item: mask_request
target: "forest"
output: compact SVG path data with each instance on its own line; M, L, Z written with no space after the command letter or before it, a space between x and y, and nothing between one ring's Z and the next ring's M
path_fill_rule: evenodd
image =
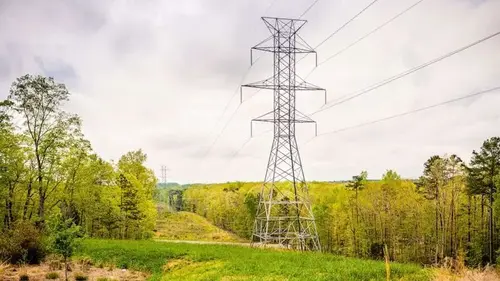
M51 220L60 216L78 226L83 236L94 238L119 239L149 239L153 237L157 215L156 202L168 200L165 189L158 184L154 172L146 166L147 154L140 149L124 153L117 161L105 160L95 153L82 131L82 121L78 116L64 110L65 103L69 101L71 95L65 85L51 78L38 75L24 75L12 83L8 97L0 105L0 231L0 258L35 263L45 251L38 244L47 233ZM414 262L424 264L441 264L449 260L461 260L470 266L490 264L500 261L500 190L500 137L491 137L477 144L477 149L472 151L469 163L462 161L460 156L447 154L431 156L422 166L422 176L417 179L404 179L395 171L389 170L378 180L368 180L368 173L364 170L347 182L310 182L308 186L323 251L344 256L377 259L383 258L383 248L387 246L391 260L401 262ZM254 217L259 198L260 183L233 182L218 184L199 184L182 187L182 210L199 214L217 226L247 239L251 238Z
M7 99L0 103L0 199L2 203L0 228L3 232L0 241L0 256L9 257L23 249L15 249L27 239L38 241L38 235L42 235L47 228L47 221L58 214L67 219L71 219L87 236L109 238L130 238L135 239L151 237L156 219L156 207L153 199L156 188L157 179L152 170L144 166L148 156L140 149L124 153L116 162L104 160L92 150L92 146L82 133L82 121L78 116L64 110L65 103L69 101L70 93L64 84L58 83L52 78L36 75L24 75L13 82ZM36 251L32 250L24 259L36 259ZM32 233L34 237L23 237L27 233Z
M500 184L500 138L493 137L486 140L477 151L473 151L470 163L465 163L456 155L436 155L431 157L424 163L421 177L417 179L404 179L393 170L387 170L380 180L368 180L366 170L352 177L350 181L344 183L310 182L308 186L323 251L341 255L377 259L383 259L383 245L387 245L391 260L406 262L440 265L446 262L461 261L470 266L481 266L494 263L500 252L500 193L497 188ZM184 209L204 216L221 228L231 231L243 237L250 238L253 225L253 218L258 202L260 183L235 183L193 186L184 192Z

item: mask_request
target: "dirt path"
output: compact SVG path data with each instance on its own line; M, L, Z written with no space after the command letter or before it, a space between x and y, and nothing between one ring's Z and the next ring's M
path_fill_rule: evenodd
M251 247L252 245L248 242L237 242L207 241L202 241L180 240L170 240L160 239L156 239L154 240L158 242L175 243L200 244L223 245L241 246L246 247ZM265 248L279 249L284 249L281 245L275 244L269 244L265 246L267 247ZM263 247L257 244L253 246L257 248L261 248Z
M177 243L197 244L207 244L226 245L230 245L243 246L250 247L250 243L246 242L247 243L237 242L228 242L208 241L200 241L180 240L170 240L160 239L156 239L154 240L158 242Z

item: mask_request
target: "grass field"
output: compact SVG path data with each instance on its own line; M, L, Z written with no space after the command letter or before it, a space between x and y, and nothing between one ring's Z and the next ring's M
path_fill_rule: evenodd
M156 238L170 240L184 240L207 241L236 242L244 242L244 240L233 234L223 230L213 225L206 219L196 214L188 212L167 213L162 214L162 218L157 220L156 229Z
M151 273L150 280L302 280L357 281L386 280L386 273L384 263L377 261L354 259L325 254L291 252L222 245L200 245L145 241L103 240L85 240L77 255L90 257L94 262L101 262L114 263L117 267L139 270ZM413 264L402 264L392 263L391 268L391 280L406 280L410 281L430 280L430 271Z

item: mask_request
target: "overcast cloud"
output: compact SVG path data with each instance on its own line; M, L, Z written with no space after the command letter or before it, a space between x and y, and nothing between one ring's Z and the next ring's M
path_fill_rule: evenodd
M314 0L244 0L234 1L212 0L125 0L121 1L83 0L0 0L0 99L5 99L13 79L26 73L49 75L66 84L73 95L67 109L82 116L84 132L98 154L107 159L118 159L124 152L141 148L149 155L148 164L159 176L161 164L170 168L168 180L184 183L241 180L262 181L272 138L269 124L255 124L254 137L250 142L250 119L272 110L272 92L245 90L245 103L239 106L239 97L235 95L222 119L221 115L249 66L249 49L270 35L260 16L298 17ZM394 169L404 177L416 177L421 173L425 160L433 154L455 153L468 162L472 150L480 147L484 139L500 135L500 91L378 124L310 139L315 135L313 125L301 125L297 135L307 180L345 180L365 169L371 178L379 178L386 169ZM315 70L307 81L328 89L329 100L354 92L500 30L500 0L425 0L411 11ZM462 53L338 106L314 115L320 134L370 121L500 85L500 35ZM314 47L372 0L320 0L305 17L308 21L301 31L301 36ZM380 0L355 21L317 49L320 62L414 3L417 0ZM244 83L266 79L272 72L272 57L264 55L252 68ZM322 107L323 97L320 92L302 93L298 94L298 109L306 114ZM312 55L298 64L298 73L303 76L315 67ZM213 146L214 140L232 115L233 117Z

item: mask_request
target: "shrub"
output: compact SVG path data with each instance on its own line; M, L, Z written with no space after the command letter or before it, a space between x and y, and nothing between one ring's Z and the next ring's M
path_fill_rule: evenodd
M20 221L13 224L11 229L6 230L0 234L0 259L7 260L13 264L21 263L36 264L40 263L46 254L46 248L43 242L41 233L34 225L26 221Z
M45 277L47 279L52 280L57 279L59 278L59 274L56 272L49 272L51 273L47 273Z
M75 280L78 281L86 281L88 280L88 276L81 274L83 273L78 273L76 274L75 275Z
M20 275L19 281L29 281L29 276L27 274L24 274Z
M45 263L49 265L50 270L62 270L63 268L64 263L63 258L59 255L53 254L49 254L45 259Z

